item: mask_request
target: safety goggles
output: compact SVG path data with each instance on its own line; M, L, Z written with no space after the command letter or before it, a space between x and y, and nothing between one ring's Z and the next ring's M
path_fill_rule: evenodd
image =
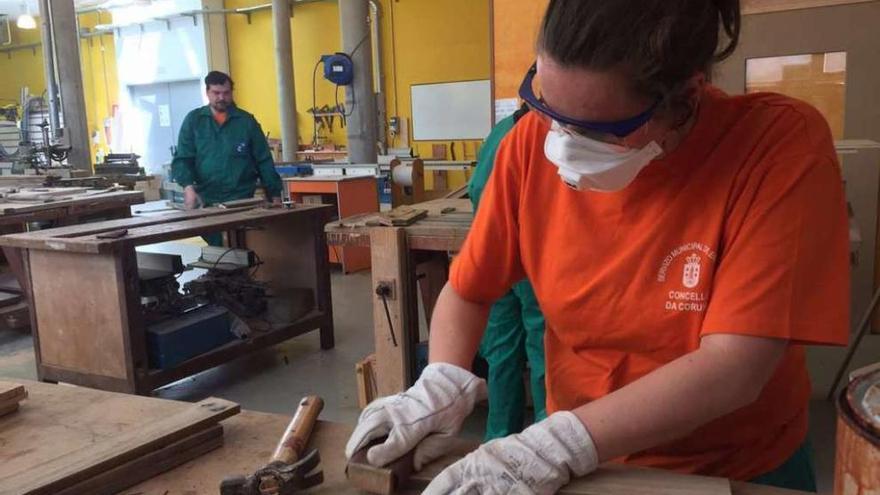
M570 118L556 112L545 103L543 99L535 94L533 86L534 79L537 72L537 65L535 62L527 73L519 89L519 96L530 108L548 117L574 132L590 137L603 134L623 138L628 136L647 123L654 115L661 100L657 99L649 108L640 114L625 120L614 122L604 122L584 121Z

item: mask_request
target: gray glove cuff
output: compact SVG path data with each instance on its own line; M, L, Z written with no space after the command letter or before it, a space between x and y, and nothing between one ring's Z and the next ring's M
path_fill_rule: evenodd
M564 459L574 477L586 476L598 467L599 462L597 449L591 435L585 426L575 414L569 411L561 411L553 414L544 421L550 424L544 431L549 431L554 436L558 446L563 448Z

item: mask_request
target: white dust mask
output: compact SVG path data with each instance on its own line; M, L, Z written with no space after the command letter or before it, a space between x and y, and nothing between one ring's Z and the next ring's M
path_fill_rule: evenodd
M615 192L626 188L636 177L643 168L664 152L654 140L642 149L631 149L621 146L594 140L584 136L568 132L554 121L546 137L544 151L548 160L558 167L558 173L564 182L572 188L580 191L589 189L602 192Z

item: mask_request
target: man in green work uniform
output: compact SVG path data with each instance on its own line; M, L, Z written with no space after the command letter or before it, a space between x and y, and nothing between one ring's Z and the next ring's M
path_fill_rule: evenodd
M227 74L213 70L205 78L206 92L209 104L191 111L184 120L179 135L178 144L172 164L173 179L184 188L184 205L189 210L200 205L209 206L228 201L254 197L258 177L266 191L267 200L280 204L281 192L281 180L275 168L266 137L253 115L237 107L232 96L233 82Z
M520 432L524 428L525 396L523 381L523 373L526 361L530 367L530 387L534 403L535 421L546 419L546 402L543 341L545 322L530 283L526 280L522 280L492 306L480 349L480 353L489 365L488 389L489 411L486 430L486 441ZM469 195L476 211L484 188L491 174L499 144L528 108L524 107L513 115L499 122L487 138L479 154L477 166L469 184Z

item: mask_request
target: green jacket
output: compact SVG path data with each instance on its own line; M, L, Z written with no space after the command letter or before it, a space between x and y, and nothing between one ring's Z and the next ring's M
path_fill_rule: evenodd
M512 130L516 122L515 116L511 115L497 123L488 136L480 150L478 156L477 165L469 182L468 187L469 196L476 212L482 194L494 167L495 159L499 146L504 137Z
M216 123L209 105L191 111L185 118L180 130L178 144L172 164L172 179L183 187L194 185L206 204L211 205L227 201L254 197L258 177L267 191L267 195L273 198L280 197L282 185L274 164L267 142L260 125L251 114L234 106L229 106L227 119L222 126Z

